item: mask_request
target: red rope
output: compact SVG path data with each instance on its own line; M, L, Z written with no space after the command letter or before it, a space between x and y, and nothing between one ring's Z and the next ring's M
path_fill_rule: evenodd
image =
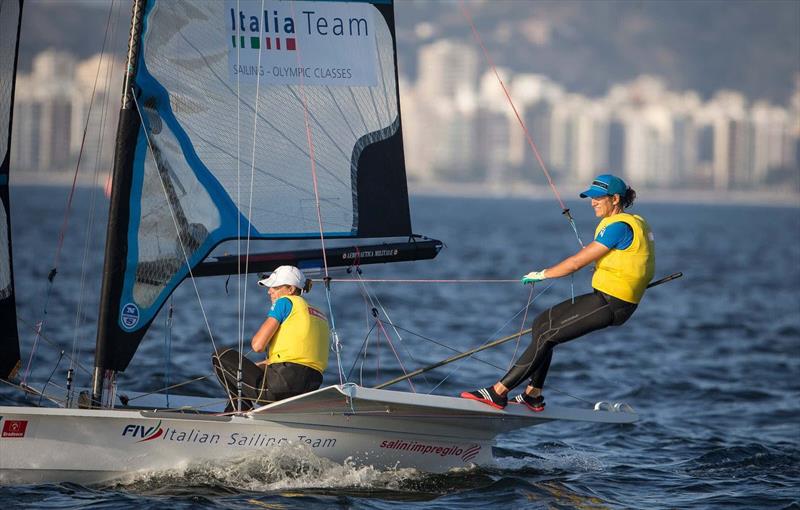
M320 200L319 196L314 145L308 110L308 104L306 96L303 77L304 73L300 71L299 75L300 81L300 88L304 112L304 121L306 130L307 142L309 148L309 152L316 209L318 220L324 268L326 279L328 276L328 268L323 226L322 222ZM301 68L300 50L299 45L296 50L296 57L297 67ZM294 2L291 3L292 16L294 19Z
M556 188L537 147L534 142L511 97L503 81L500 76L492 59L487 50L468 10L463 0L459 0L462 13L470 25L473 36L481 48L485 58L495 75L516 117L518 122L523 130L528 143L532 150L541 168L545 175L552 190L561 206L562 210L567 209Z

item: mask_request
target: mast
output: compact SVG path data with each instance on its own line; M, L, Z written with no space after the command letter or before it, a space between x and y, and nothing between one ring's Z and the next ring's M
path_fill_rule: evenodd
M140 36L147 0L133 0L131 26L126 63L126 74L123 84L122 101L117 133L115 155L112 177L112 191L110 201L98 321L91 401L93 407L101 407L104 377L106 372L109 337L117 317L112 308L118 301L121 293L120 275L124 272L127 247L126 239L129 216L129 201L134 153L140 122L133 98L133 83L136 75L139 50Z

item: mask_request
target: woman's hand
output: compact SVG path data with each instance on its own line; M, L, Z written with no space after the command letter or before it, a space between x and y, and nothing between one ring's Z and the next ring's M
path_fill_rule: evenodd
M536 283L542 281L547 278L544 270L540 271L533 271L523 276L521 280L522 284L531 284Z

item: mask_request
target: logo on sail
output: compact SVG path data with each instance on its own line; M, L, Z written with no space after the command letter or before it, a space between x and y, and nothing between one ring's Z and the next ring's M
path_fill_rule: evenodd
M138 307L132 303L126 303L122 308L120 315L121 320L123 327L127 329L131 329L135 327L139 322L140 314Z
M377 67L376 23L384 23L380 16L375 16L375 7L368 3L354 2L297 2L289 3L270 0L226 0L224 20L229 35L228 54L229 77L233 82L256 83L267 85L297 85L374 86L378 84Z
M2 438L21 438L25 436L25 434L28 422L27 420L7 420L3 423L2 434Z

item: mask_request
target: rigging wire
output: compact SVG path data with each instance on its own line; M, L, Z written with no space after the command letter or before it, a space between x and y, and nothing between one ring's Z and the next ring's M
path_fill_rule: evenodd
M410 334L456 353L464 352L462 350L448 345L417 332L400 326L396 324L390 324L395 328L402 330ZM472 359L497 369L498 370L504 370L504 368L489 361L477 357L473 354Z
M92 371L81 363L79 359L73 357L65 354L65 357L75 364L75 366L86 374L91 376ZM33 322L19 315L17 315L18 322L35 332L38 330L38 322ZM50 339L48 335L41 333L40 338L52 347L59 349L61 348L54 340Z
M414 363L419 364L419 363L408 348L398 330L394 325L392 320L387 311L381 302L377 294L370 292L367 286L363 284L362 279L360 272L355 271L354 278L360 282L362 282L359 289L362 289L362 293L368 298L372 306L373 314L380 322L377 312L376 303L387 320L389 324L394 330L398 340L402 345L407 355L411 358ZM405 369L398 357L398 359L405 376L407 373ZM384 333L387 339L391 347L391 341L388 336ZM427 377L423 375L423 379L427 385ZM385 332L385 329L381 323L380 329ZM412 386L412 390L414 390L413 385Z
M99 126L97 136L98 141L95 156L93 182L89 213L85 230L86 234L84 245L79 289L72 346L72 353L67 375L68 382L67 391L67 401L72 401L72 376L75 366L75 360L80 359L80 350L79 331L86 318L83 306L85 299L89 252L93 238L92 233L95 222L96 208L99 191L98 184L104 146L103 139L108 118L110 100L112 94L104 93ZM116 65L117 59L101 52L98 64L98 74L105 57L105 69L106 73L103 90L109 91ZM116 34L122 12L117 1L111 0L110 11L117 7L117 14L112 25L109 38L113 40Z
M536 300L547 292L554 284L554 282L550 282L548 286L529 301L527 305L521 309L505 323L487 338L479 347L487 344L520 314L527 311L527 310ZM429 393L431 393L437 389L442 384L456 371L458 367L453 367L447 374Z
M249 273L249 262L251 233L252 229L250 224L252 213L255 170L255 165L259 111L260 73L257 73L256 79L255 100L253 124L253 136L251 154L251 168L247 220L247 233L245 253L245 276ZM247 287L246 276L244 278L245 284L242 290L239 346L239 361L237 377L237 389L239 397L236 408L241 412L242 393L242 371L244 344L244 324L246 317ZM259 44L258 61L257 69L261 68L262 49ZM239 92L240 74L237 72L237 95ZM264 28L262 23L259 39L263 40ZM264 0L260 3L262 12L266 12L264 8ZM239 246L241 246L241 234L238 229ZM237 221L237 229L241 228L241 221ZM239 275L240 286L241 290L242 275ZM239 49L237 45L237 62L239 57ZM237 190L239 185L237 175ZM241 264L241 256L238 263ZM239 163L237 161L237 172ZM239 108L237 104L237 113ZM237 34L239 29L237 26Z
M59 264L67 226L77 185L77 179L85 145L88 128L97 87L100 68L99 63L90 97L90 100L74 173L62 223L59 233L54 263L48 275L48 280L41 320L39 321L28 362L21 382L26 383L29 376L32 362L38 345L38 341L46 324L47 311L50 298L52 294L53 284ZM113 7L112 2L108 13L101 51L101 62L104 54L109 32Z
M237 257L237 304L238 332L237 337L239 356L239 363L237 375L237 392L239 399L237 409L241 412L242 364L242 354L244 339L244 322L243 311L244 305L242 301L242 286L243 278L246 286L246 271L243 277L241 266L241 257ZM236 167L237 205L241 203L241 177L240 173L241 163L241 93L240 89L241 81L241 73L236 73L237 122L236 135ZM237 251L241 255L241 221L237 220ZM236 69L240 69L240 56L241 44L236 44ZM236 41L241 41L240 24L236 24ZM237 12L241 12L239 0L236 3ZM231 400L230 392L226 392ZM256 95L256 110L258 100ZM232 399L229 403L234 406ZM259 60L261 51L259 48Z
M534 284L531 284L531 287L524 315L520 326L519 335L515 342L515 347L514 352L510 360L507 370L510 370L513 365L513 362L516 357L521 339L522 333L524 329L526 323L528 311L531 304L534 290Z
M43 397L44 397L44 393L48 385L51 381L63 358L65 353L64 349L60 350L58 359L55 364L48 378L42 388L40 398L36 406L41 406L41 402Z
M368 279L360 278L356 280L344 278L327 278L325 279L311 279L315 282L321 282L328 281L333 282L356 283L366 282L373 283L436 283L463 284L486 283L512 283L519 284L520 279Z
M353 362L353 364L347 375L346 379L349 380L352 373L359 361L359 358L361 358L360 372L359 377L360 384L363 386L363 363L366 358L366 348L368 344L368 341L377 324L380 320L375 320L369 328L367 332L359 350L359 354Z

